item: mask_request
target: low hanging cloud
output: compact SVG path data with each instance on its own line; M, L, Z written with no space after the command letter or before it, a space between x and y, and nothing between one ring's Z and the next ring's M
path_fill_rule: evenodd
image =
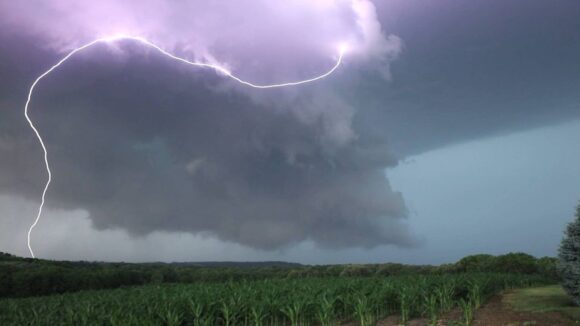
M159 231L172 231L214 235L223 240L263 249L272 249L309 240L323 247L371 247L384 244L410 245L414 243L402 219L407 213L401 194L392 190L383 170L398 163L390 153L386 142L354 124L358 112L342 90L349 88L349 78L372 68L385 78L390 78L389 64L400 53L402 41L381 31L372 3L368 1L205 1L171 3L153 0L133 2L100 1L82 5L65 0L50 2L1 2L1 16L6 26L22 28L22 37L47 39L45 52L65 51L79 44L116 31L144 36L168 49L192 58L225 64L245 78L265 82L294 79L325 70L333 61L338 43L347 41L351 48L345 72L324 81L302 87L265 91L239 88L210 71L191 71L139 46L122 41L112 53L110 46L102 45L72 60L40 87L33 101L31 113L47 143L54 177L47 199L49 207L86 210L97 229L121 228L136 236ZM44 177L39 149L28 129L18 125L4 127L0 136L0 193L36 199ZM18 120L20 99L8 98L0 115Z

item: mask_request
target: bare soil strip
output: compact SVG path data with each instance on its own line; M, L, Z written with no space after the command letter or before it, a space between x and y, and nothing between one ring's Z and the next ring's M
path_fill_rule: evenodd
M473 321L471 325L478 326L526 326L530 325L539 326L557 326L580 325L580 322L576 322L561 313L555 312L538 312L516 311L507 303L503 299L503 295L499 295L492 298L475 312ZM457 308L446 314L438 321L437 325L441 326L452 325L465 325L462 321L462 312ZM384 326L395 326L400 325L398 316L391 316L378 322L377 325ZM414 319L405 324L408 326L429 326L428 319ZM347 325L355 325L354 323Z

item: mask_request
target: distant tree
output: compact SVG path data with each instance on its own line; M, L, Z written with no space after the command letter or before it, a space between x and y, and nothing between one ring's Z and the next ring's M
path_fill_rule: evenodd
M368 276L372 274L373 273L372 269L365 265L348 265L347 267L343 269L339 276L344 277L355 277Z
M559 259L558 270L562 279L562 286L571 297L577 305L580 305L580 205L578 205L576 210L575 220L568 225L563 239L560 245L559 252Z
M537 265L538 273L547 278L551 280L559 280L559 277L557 267L559 259L554 257L543 257L537 260Z
M161 270L157 270L153 272L151 276L151 283L158 284L163 283L164 281L164 275L162 271Z
M8 267L2 267L4 268L0 268L0 298L3 297L11 296L13 294L12 291L12 275L13 271L12 268Z
M402 264L394 263L387 263L380 265L376 272L377 275L385 276L389 276L398 275L402 273L405 268L406 267Z
M467 256L463 258L456 263L456 267L458 271L463 272L484 272L489 271L490 267L494 261L495 257L491 255L487 254L478 254L474 255Z
M510 253L501 255L494 258L492 262L490 267L490 271L504 273L534 274L538 272L538 267L536 262L536 258L528 254L524 253Z

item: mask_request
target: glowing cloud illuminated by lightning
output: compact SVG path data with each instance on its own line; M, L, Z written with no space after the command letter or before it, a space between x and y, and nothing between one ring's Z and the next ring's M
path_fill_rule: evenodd
M48 177L42 193L41 200L37 215L27 234L27 243L31 256L35 257L31 244L31 235L33 230L40 220L45 202L45 198L52 179L52 175L48 158L48 151L43 139L35 125L28 115L29 107L35 89L39 82L77 53L78 53L96 44L106 42L113 42L121 40L128 40L135 41L152 48L158 51L165 56L182 63L192 66L203 68L210 68L234 80L239 83L253 88L264 89L286 87L299 85L316 81L326 77L333 73L339 67L342 62L343 56L346 50L346 44L342 42L339 48L339 54L335 64L330 70L320 75L308 79L274 84L257 84L244 80L233 74L225 68L218 65L200 62L191 61L171 54L155 44L141 37L129 36L121 34L116 34L112 36L100 38L74 49L58 62L38 77L33 83L29 90L27 99L24 110L25 117L39 141L44 153L44 161Z

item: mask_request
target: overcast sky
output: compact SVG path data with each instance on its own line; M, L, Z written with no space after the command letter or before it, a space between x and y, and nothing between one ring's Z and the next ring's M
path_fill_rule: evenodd
M48 193L46 211L33 234L34 251L41 258L130 261L243 260L285 260L309 263L375 262L438 263L454 261L467 254L524 251L538 256L553 255L580 196L580 53L580 2L571 0L379 1L358 0L290 1L188 1L170 4L161 0L92 2L81 8L72 0L16 2L0 0L0 171L0 250L27 256L26 232L35 217L46 176L40 147L22 114L28 88L34 79L73 48L102 36L120 32L145 37L167 50L191 59L221 64L246 79L264 84L311 77L333 67L341 41L350 45L343 64L331 77L304 86L273 90L249 89L213 72L182 66L130 40L96 46L72 58L40 84L31 102L31 115L46 141L54 179Z

